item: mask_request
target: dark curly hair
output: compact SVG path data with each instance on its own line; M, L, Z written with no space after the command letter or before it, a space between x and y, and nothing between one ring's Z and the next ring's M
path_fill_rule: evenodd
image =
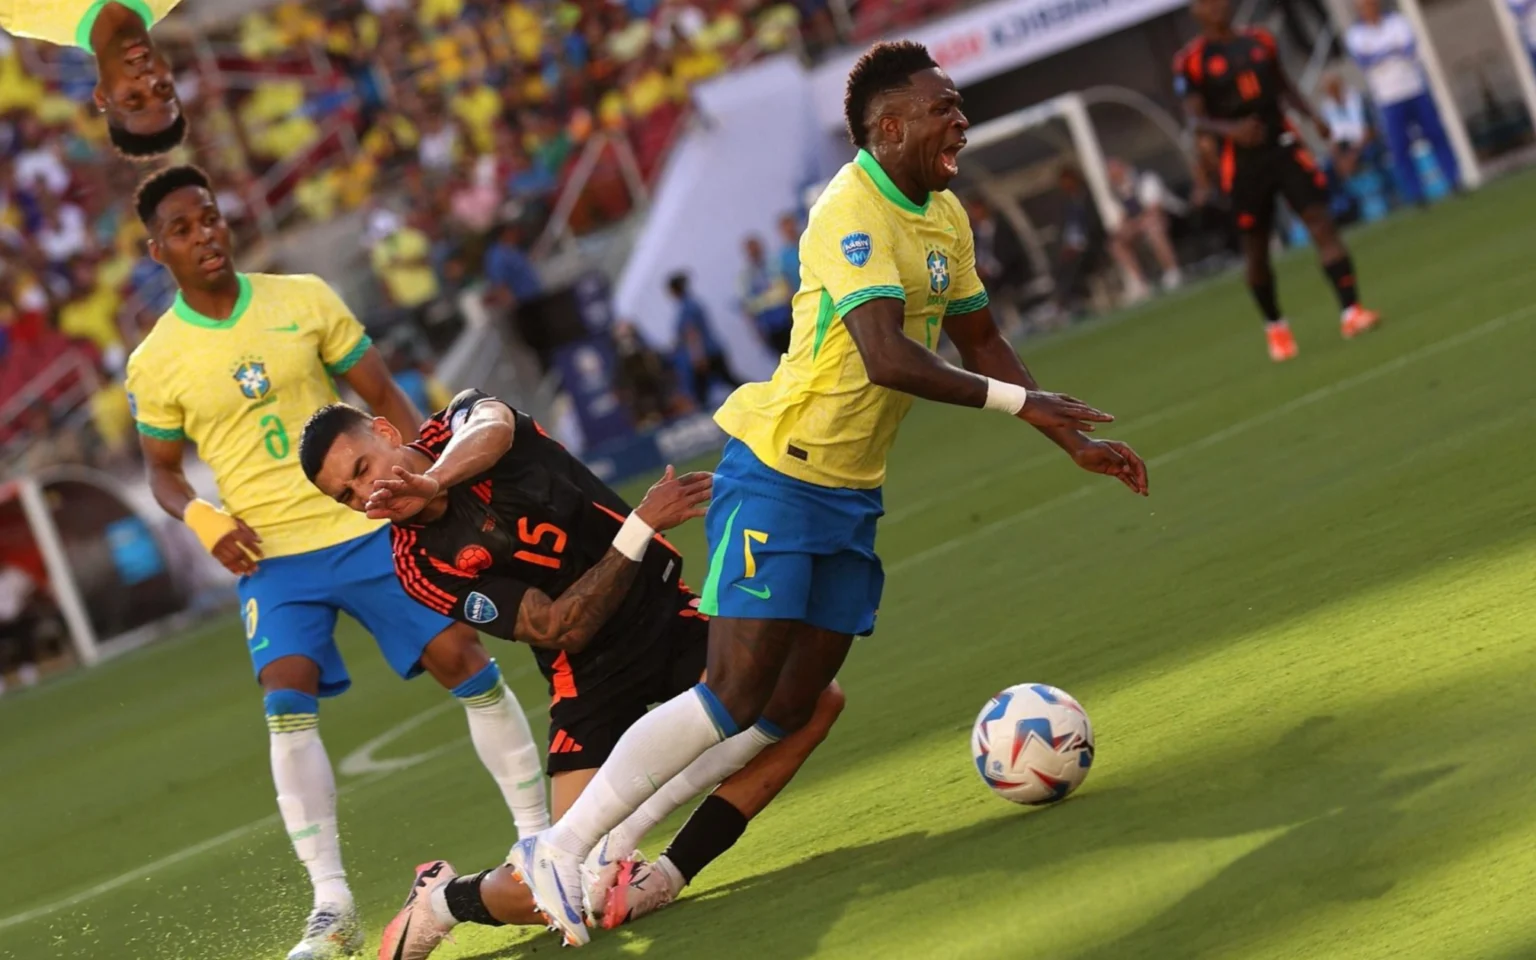
M201 187L213 193L211 183L207 175L201 168L191 165L183 165L164 168L154 173L142 181L136 189L134 201L138 217L147 226L151 223L161 202L174 191L191 186Z
M130 161L142 163L160 158L183 143L187 130L187 123L184 115L178 114L171 124L159 131L149 134L136 134L108 121L109 141L119 154Z
M924 45L913 41L878 42L865 52L850 71L845 92L845 120L849 137L855 147L864 148L869 143L866 118L871 102L878 96L886 92L908 86L914 73L939 66Z

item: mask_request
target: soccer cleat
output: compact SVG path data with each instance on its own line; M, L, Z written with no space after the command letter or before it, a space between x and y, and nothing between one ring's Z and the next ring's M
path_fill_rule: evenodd
M287 954L287 960L327 960L356 955L363 948L364 936L355 905L322 904L316 907L308 917L304 938Z
M418 866L411 890L402 908L384 929L378 955L379 960L425 960L442 941L450 938L451 926L446 926L439 921L431 906L431 895L438 888L445 885L457 875L449 862L438 860Z
M1351 339L1358 335L1374 329L1381 321L1380 315L1357 304L1344 311L1341 317L1341 334L1346 339Z
M529 888L538 910L552 929L562 934L565 944L572 946L583 946L589 942L590 936L582 911L582 862L575 855L556 849L540 834L519 841L512 849L509 860L517 878Z
M1298 348L1294 337L1287 321L1281 320L1266 324L1266 332L1269 356L1274 362L1283 362L1294 358L1297 354Z
M608 858L611 835L606 835L594 848L583 863L581 876L586 913L590 918L600 919L604 913L608 893L617 881L621 860ZM631 853L627 859L643 860L641 853L637 850Z
M611 930L664 907L673 902L675 895L668 878L662 869L641 859L624 861L620 864L616 884L607 896L607 910L602 921L604 928Z

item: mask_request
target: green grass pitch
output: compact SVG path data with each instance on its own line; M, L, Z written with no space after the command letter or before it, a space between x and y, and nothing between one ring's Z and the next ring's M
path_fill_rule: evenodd
M1499 960L1536 956L1536 765L1536 630L1530 618L1536 562L1536 399L1529 367L1536 352L1536 177L1528 176L1352 236L1364 293L1390 322L1367 339L1342 343L1330 294L1307 250L1286 259L1280 290L1302 346L1297 362L1271 366L1246 291L1233 276L1026 348L1041 381L1106 407L1152 466L1151 500L1077 471L1040 438L1001 417L918 405L893 456L881 542L889 576L878 636L858 643L843 676L850 703L837 730L788 791L674 908L618 934L598 934L585 956L864 958ZM310 895L275 818L260 700L234 619L0 702L0 958L279 959L297 937ZM396 682L357 628L341 632L356 686L322 709L322 729L342 784L341 819L352 881L373 939L404 896L415 863L444 856L466 870L496 863L513 838L510 818L469 747L461 714L430 681ZM1081 699L1098 730L1098 763L1082 791L1059 807L1031 812L990 797L969 762L967 728L995 689L1025 680L1057 683ZM549 933L466 931L440 957L485 960L556 952ZM521 699L537 711L544 697L526 651L503 645L495 648ZM697 580L705 563L697 524L680 537Z

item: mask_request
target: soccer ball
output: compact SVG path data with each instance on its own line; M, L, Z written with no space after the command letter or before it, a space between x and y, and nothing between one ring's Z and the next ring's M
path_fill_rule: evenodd
M1058 688L1042 684L1022 684L1005 689L991 698L978 716L971 739L972 758L982 779L994 793L1012 802L1030 805L1046 805L1063 799L1085 781L1094 757L1094 736L1089 718L1077 700Z

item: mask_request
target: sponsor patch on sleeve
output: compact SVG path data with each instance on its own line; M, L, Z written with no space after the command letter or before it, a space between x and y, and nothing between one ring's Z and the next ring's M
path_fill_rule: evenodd
M854 267L862 267L869 261L872 250L872 241L870 235L864 232L855 232L847 235L841 240L841 248L844 256Z

